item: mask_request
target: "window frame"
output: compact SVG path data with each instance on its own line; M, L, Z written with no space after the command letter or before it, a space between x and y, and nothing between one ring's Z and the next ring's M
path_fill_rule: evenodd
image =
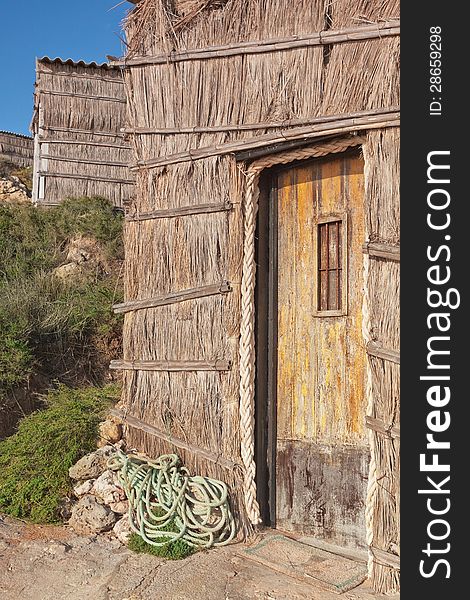
M346 212L318 216L315 223L314 242L314 254L316 267L314 285L314 308L313 315L319 317L328 317L347 316L348 312L348 251L349 247L348 240L348 215ZM322 224L341 222L342 226L342 245L341 268L341 308L332 310L319 310L320 279L319 275L320 271L319 267L320 255L320 227Z

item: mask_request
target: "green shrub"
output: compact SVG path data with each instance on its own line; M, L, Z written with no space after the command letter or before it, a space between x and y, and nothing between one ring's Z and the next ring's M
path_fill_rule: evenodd
M64 262L67 240L77 236L92 236L99 244L99 251L110 261L122 260L122 216L116 213L109 202L101 198L79 198L67 200L55 209L42 209L21 205L0 205L0 397L7 395L12 388L26 381L32 373L38 372L50 380L58 379L72 385L88 382L100 383L105 363L110 357L106 355L108 339L120 340L122 327L122 317L112 312L112 304L122 299L122 291L116 267L108 273L99 273L86 277L61 281L51 273L53 269Z
M171 541L161 546L155 546L148 543L139 535L135 533L132 533L128 543L128 548L137 553L145 553L173 560L179 560L187 557L195 552L195 548L191 546L184 540L180 539L173 542ZM168 538L161 537L163 538L156 538L155 542L162 542Z
M82 456L96 449L97 430L98 424L109 405L118 398L118 389L114 386L99 388L90 387L79 389L72 389L62 385L56 391L50 391L45 399L45 408L26 417L21 421L16 434L0 442L0 510L12 516L30 520L37 523L51 523L60 521L59 511L62 499L71 492L71 482L68 475L68 469Z

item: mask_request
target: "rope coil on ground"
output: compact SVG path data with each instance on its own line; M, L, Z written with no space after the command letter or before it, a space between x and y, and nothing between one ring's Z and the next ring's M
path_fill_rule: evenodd
M180 464L180 459L176 454L163 455L153 461L118 451L108 462L108 468L118 472L118 479L124 490L129 502L129 521L131 529L142 537L149 545L160 546L182 539L191 546L207 548L226 545L235 537L236 530L235 521L229 506L227 485L220 481L202 476L190 476L188 470Z

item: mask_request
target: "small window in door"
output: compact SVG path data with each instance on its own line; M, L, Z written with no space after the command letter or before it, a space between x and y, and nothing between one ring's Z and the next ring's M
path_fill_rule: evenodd
M317 266L316 289L316 315L321 316L341 316L347 314L347 224L346 217L330 216L319 219L317 223L316 242Z

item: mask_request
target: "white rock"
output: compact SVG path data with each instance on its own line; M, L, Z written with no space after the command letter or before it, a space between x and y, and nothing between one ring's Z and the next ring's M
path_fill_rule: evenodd
M122 544L127 545L129 539L132 532L131 528L129 524L128 516L126 515L119 520L113 527L113 532L117 538Z
M92 488L95 481L95 479L90 479L75 487L73 489L75 496L80 497L89 494Z
M116 451L112 446L108 445L99 449L94 452L83 457L74 465L69 470L69 477L75 480L86 480L99 477L107 468L107 461L111 455Z
M127 500L123 500L125 501L121 501L108 504L112 511L118 514L123 515L127 513L129 508L129 504Z
M103 532L112 528L116 521L116 515L106 506L99 503L95 496L87 495L80 499L78 503L73 507L69 525L78 533L86 534Z
M126 498L124 491L121 486L118 485L115 475L112 471L106 470L95 481L91 490L91 493L98 497L106 504L113 504L125 500Z

